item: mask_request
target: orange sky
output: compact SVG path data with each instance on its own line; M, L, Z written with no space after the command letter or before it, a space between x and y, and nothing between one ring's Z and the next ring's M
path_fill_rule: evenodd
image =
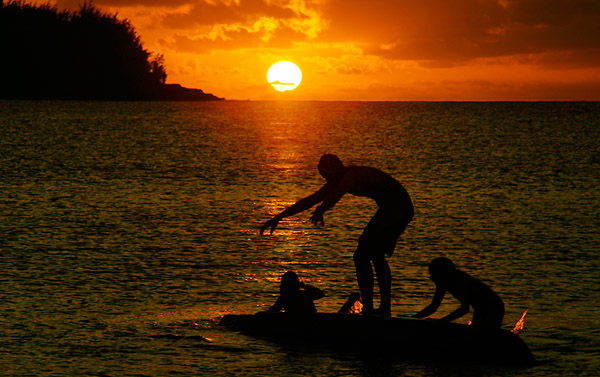
M167 82L200 89L228 99L275 100L281 99L314 100L600 100L600 0L255 0L95 0L94 4L101 10L118 13L119 17L130 19L147 50L164 54L168 76ZM297 64L303 72L303 81L294 91L281 93L274 90L265 80L268 67L279 60L288 60ZM77 9L82 0L55 0L59 8Z

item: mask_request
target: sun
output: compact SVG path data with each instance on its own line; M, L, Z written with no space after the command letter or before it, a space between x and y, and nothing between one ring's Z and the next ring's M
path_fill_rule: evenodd
M288 61L279 61L270 67L267 74L267 80L276 90L281 92L293 90L299 85L302 79L302 72L296 64Z

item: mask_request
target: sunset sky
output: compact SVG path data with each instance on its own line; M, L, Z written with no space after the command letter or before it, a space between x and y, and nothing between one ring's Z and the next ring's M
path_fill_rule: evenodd
M168 75L167 82L200 89L228 99L273 100L283 99L308 100L600 100L600 0L590 0L325 0L95 0L94 4L100 9L130 20L147 50L164 55ZM293 91L277 92L267 82L266 75L270 65L281 60L293 61L303 72L302 83ZM60 8L77 9L81 0L51 0Z

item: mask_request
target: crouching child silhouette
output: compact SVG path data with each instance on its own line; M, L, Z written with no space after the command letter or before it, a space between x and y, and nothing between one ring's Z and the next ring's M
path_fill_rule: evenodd
M430 305L429 305L413 316L417 318L424 318L436 312L439 307L446 292L450 292L456 299L460 301L461 306L441 319L445 321L452 321L463 316L469 312L471 306L474 311L471 325L483 328L499 328L502 324L504 313L504 304L500 297L488 286L477 279L462 271L456 268L454 264L450 259L443 257L433 259L429 266L430 277L436 286L435 294Z
M300 281L297 274L292 271L288 271L281 277L280 291L280 295L273 306L267 312L278 312L283 310L287 313L303 315L316 313L317 311L313 301L324 297L324 292L318 288L311 286Z

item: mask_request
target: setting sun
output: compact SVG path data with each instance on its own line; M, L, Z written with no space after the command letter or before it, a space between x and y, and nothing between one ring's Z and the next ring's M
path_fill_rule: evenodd
M300 83L302 79L302 72L296 64L288 61L279 61L270 67L267 74L267 80L276 90L281 92L295 89Z

